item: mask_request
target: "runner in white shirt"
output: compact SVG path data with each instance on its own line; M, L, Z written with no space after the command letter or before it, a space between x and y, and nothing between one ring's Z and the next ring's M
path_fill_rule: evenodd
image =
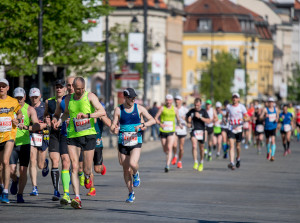
M213 140L214 132L213 125L214 127L214 122L218 120L217 114L215 109L212 107L212 103L211 100L207 100L206 103L206 110L209 116L210 120L210 122L205 124L206 128L206 132L208 148L208 152L207 154L207 149L204 150L205 155L203 156L209 161L213 160L212 159L212 154Z
M239 168L240 166L240 158L241 146L240 144L242 140L242 135L244 118L247 122L249 118L245 106L239 103L240 97L239 93L234 93L232 96L232 104L228 105L227 108L227 116L229 121L229 125L228 136L230 143L230 148L229 152L230 156L230 162L228 166L228 168L232 169L233 171L235 168L235 164L234 160L235 156L234 144L236 140L236 144L237 153L236 162L236 167Z
M175 139L173 147L173 152L174 156L171 163L173 165L175 165L178 159L177 168L182 168L182 159L184 152L184 146L185 138L187 134L187 125L185 119L188 110L186 107L182 106L182 97L178 95L175 98L175 102L181 124L183 128L182 129L178 126L178 122L176 125L175 134ZM179 156L178 158L177 152L177 147L179 141Z

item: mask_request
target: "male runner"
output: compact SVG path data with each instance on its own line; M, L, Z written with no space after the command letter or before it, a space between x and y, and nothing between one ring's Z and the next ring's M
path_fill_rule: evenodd
M37 116L40 124L41 131L31 133L30 163L29 169L33 190L30 194L32 196L38 196L37 179L37 167L41 169L43 168L42 174L45 178L49 173L48 164L48 159L46 159L47 151L49 143L49 139L50 121L44 118L45 104L44 102L41 102L41 94L39 89L35 88L31 88L29 94L31 105L36 111ZM44 124L44 119L46 121Z
M227 105L227 116L229 120L229 127L228 136L230 143L230 147L229 151L230 157L230 162L227 167L233 170L235 169L235 161L234 163L235 156L235 152L234 148L236 143L237 156L236 157L236 167L239 168L240 166L241 140L242 142L243 120L248 121L249 119L245 106L239 103L240 97L239 93L234 93L232 96L232 104Z
M296 113L295 124L297 131L297 141L299 141L300 139L300 106L298 106L300 105L296 106Z
M255 108L255 112L253 116L252 117L252 123L256 124L255 125L255 130L254 132L256 139L257 153L260 154L261 152L261 147L263 142L264 126L264 119L261 118L261 113L262 115L263 110L261 106L262 105L256 105Z
M217 102L216 105L216 111L218 120L214 122L214 128L213 126L214 131L213 144L214 151L217 147L217 151L216 158L219 158L222 146L222 130L221 126L223 118L223 114L221 109L222 107L222 106L221 102Z
M165 105L160 108L155 117L156 122L160 125L160 133L161 141L163 148L164 151L166 155L166 160L165 173L169 172L171 160L172 158L172 151L174 143L175 137L174 133L175 131L175 119L177 119L178 125L182 130L183 127L180 121L177 108L172 105L173 101L173 96L169 94L167 95L166 96L166 101ZM159 119L160 116L160 121Z
M264 109L260 117L262 118L260 119L265 119L265 132L267 151L267 159L271 161L273 161L275 160L274 155L275 157L276 146L275 142L276 132L277 125L279 117L278 116L278 112L276 111L275 102L275 101L271 96L268 100L267 107L265 108Z
M282 139L284 150L284 156L291 153L290 146L290 141L292 130L292 126L293 114L289 112L288 111L288 106L286 105L283 106L283 111L279 116L279 120L281 123L281 128L280 132L281 132Z
M92 182L90 178L92 167L92 162L94 154L94 150L96 145L96 133L94 119L106 115L106 113L95 94L87 92L85 89L85 80L81 77L76 77L73 82L74 94L70 95L65 98L65 110L60 120L54 124L54 128L58 128L63 122L70 118L69 124L67 130L67 138L68 150L72 166L72 183L75 194L75 199L72 200L71 205L73 208L78 209L82 208L79 190L79 181L78 176L79 158L81 150L83 150L83 161L85 177L85 188L90 189Z
M34 108L25 103L26 98L26 94L23 88L18 87L13 91L14 98L16 98L21 106L21 111L23 115L21 122L18 126L15 144L14 148L10 157L10 163L12 183L11 186L10 191L12 195L17 195L17 203L24 203L23 192L27 182L27 169L29 164L30 158L30 131L37 132L40 128L39 123L36 112ZM17 177L17 167L18 161L20 165L19 170L20 177ZM19 189L17 188L19 184ZM29 124L32 123L32 125Z
M175 131L175 139L173 147L173 152L174 156L171 163L173 165L175 165L178 158L177 169L178 168L182 168L182 159L184 152L184 146L185 138L187 134L187 127L185 119L188 110L186 107L182 106L182 97L178 95L175 98L175 102L178 113L180 120L182 126L183 126L182 130L178 125L178 123L177 123ZM179 160L178 157L177 152L177 147L179 141Z
M4 188L1 195L1 199L2 203L10 203L8 196L8 190L10 178L10 169L9 160L14 146L14 142L16 137L17 131L17 125L21 122L22 116L21 107L17 100L7 95L9 88L9 82L5 79L1 78L0 81L0 163L3 169L1 173L3 174ZM15 119L15 113L18 116Z
M194 108L191 109L186 115L186 120L188 124L188 127L192 128L191 134L192 150L192 151L194 162L193 168L199 171L203 171L204 153L205 131L205 123L210 123L210 119L208 114L206 110L201 108L201 104L202 102L200 98L196 98L194 101ZM199 143L200 159L200 164L198 164L197 151L197 142Z
M128 88L123 91L124 97L124 103L114 109L114 116L110 130L119 136L118 145L119 152L120 162L123 167L124 177L125 183L129 191L129 195L126 201L128 203L132 203L135 199L135 195L132 187L140 187L140 178L138 170L140 164L138 164L140 156L142 144L142 132L145 128L155 124L154 118L148 113L147 109L142 106L135 103L134 102L137 95L133 88ZM147 122L142 122L142 117L148 120ZM116 125L120 122L120 126Z

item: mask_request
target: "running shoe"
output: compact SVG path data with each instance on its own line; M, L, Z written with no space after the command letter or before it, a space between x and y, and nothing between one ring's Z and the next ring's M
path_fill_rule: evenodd
M275 161L275 157L273 155L270 160L271 161Z
M200 163L198 167L198 171L201 172L203 171L203 163Z
M23 194L17 194L17 203L25 203L24 199L23 198Z
M2 199L2 193L4 188L1 186L0 187L0 203Z
M208 161L212 161L212 155L209 154L207 159Z
M287 156L288 153L287 150L285 150L283 156Z
M54 189L54 194L52 198L52 201L56 201L60 200L60 195L59 191L55 190Z
M193 169L197 170L198 168L198 162L194 162Z
M126 198L126 203L133 203L135 199L135 195L133 191L132 193L129 193L127 200Z
M174 156L171 162L172 165L175 165L177 161L177 157L175 156Z
M140 185L140 181L139 172L138 172L134 175L133 176L133 187L139 187Z
M229 163L228 166L229 169L234 170L235 170L235 167L233 163Z
M169 173L169 166L166 166L164 170L166 174L168 171Z
M101 175L105 175L106 173L106 166L103 164L102 163L103 168L101 172Z
M42 176L45 177L48 175L49 171L49 164L48 166L49 162L47 158L45 160L46 167L43 168L42 172Z
M16 181L13 181L12 179L11 187L10 188L10 192L12 195L16 195L18 191L18 183L19 179L18 176Z
M11 202L9 201L8 197L8 193L2 193L2 198L1 202L3 203L7 203L7 204Z
M64 196L61 198L60 203L62 205L66 205L71 204L71 200L69 194L70 193L64 193Z
M271 154L269 153L267 153L267 160L270 160L271 156Z
M182 169L182 162L180 160L177 164L177 168Z
M220 156L220 153L217 153L216 156L217 160Z
M86 189L90 189L92 185L92 181L91 178L85 178L84 185Z
M91 186L89 193L88 191L87 196L96 196L96 192L95 188L92 188Z
M82 208L81 201L77 196L76 198L71 201L71 206L75 209L81 209Z
M85 178L83 172L82 173L78 173L79 177L80 185L83 186L84 186L85 182Z
M291 150L289 149L287 149L287 153L290 154L291 154Z
M236 167L239 168L241 164L240 165L240 160L236 160Z
M36 186L35 187L34 185L33 190L30 194L30 196L38 196L38 190Z
M204 149L204 159L207 159L208 157L208 153L207 149Z
M245 149L247 150L249 148L247 143L246 145L245 143L244 148Z

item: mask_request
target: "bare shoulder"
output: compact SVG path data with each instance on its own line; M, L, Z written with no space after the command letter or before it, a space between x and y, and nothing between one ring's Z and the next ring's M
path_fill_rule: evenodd
M91 100L97 98L98 100L98 98L94 93L90 92L88 92L88 98Z

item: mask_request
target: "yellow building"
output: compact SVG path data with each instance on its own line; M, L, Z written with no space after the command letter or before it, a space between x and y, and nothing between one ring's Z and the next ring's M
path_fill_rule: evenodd
M273 43L271 33L266 22L260 16L249 10L233 3L227 0L199 0L185 8L187 16L184 26L183 47L183 73L182 92L185 97L199 91L199 82L202 73L211 60L211 54L223 51L231 53L234 57L239 59L243 64L246 62L247 75L249 75L248 86L249 87L247 100L258 99L263 99L268 95L273 95ZM245 56L247 57L245 62Z

